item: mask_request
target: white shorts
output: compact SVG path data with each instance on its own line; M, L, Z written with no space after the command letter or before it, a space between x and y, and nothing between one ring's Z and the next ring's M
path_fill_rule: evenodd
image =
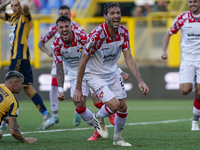
M56 65L54 60L52 64L51 75L56 75ZM63 62L64 75L65 74L67 74L67 68Z
M87 82L89 86L103 103L104 103L110 100L114 97L116 97L118 99L123 99L127 97L127 96L124 85L123 79L119 73L117 71L117 73L112 75L108 77L103 77L96 75L88 73L84 75L84 77Z
M182 59L180 66L179 73L179 81L180 85L182 83L194 83L194 78L196 74L196 83L200 83L200 61L191 61Z
M75 76L68 75L70 76L68 76L69 78L68 77L70 84L70 95L72 99L73 97L73 95L76 87L77 77ZM88 96L89 92L89 88L88 84L84 81L82 83L82 90L83 96L89 97Z

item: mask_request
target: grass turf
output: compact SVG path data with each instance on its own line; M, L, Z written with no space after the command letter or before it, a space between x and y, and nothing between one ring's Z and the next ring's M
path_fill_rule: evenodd
M86 141L91 136L94 129L90 127L82 121L78 128L72 125L74 113L74 107L72 101L68 100L59 103L59 116L60 122L47 130L38 130L43 132L41 133L38 132L37 127L41 126L43 120L42 116L35 107L32 101L19 101L20 109L18 118L17 118L21 133L22 132L29 132L22 135L26 137L34 137L38 139L38 143L28 144L30 143L21 143L9 135L8 127L2 132L6 135L0 141L0 150L15 150L49 150L74 149L79 150L86 149L84 150L103 149L121 149L119 150L127 149L152 150L156 149L163 150L179 149L183 150L198 149L200 145L199 142L199 136L200 132L196 131L191 132L191 124L193 101L191 100L127 100L128 110L129 110L128 114L127 123L123 132L122 136L124 140L132 144L132 147L127 148L115 146L112 145L112 140L114 128L109 122L107 118L105 120L107 125L111 125L108 128L109 135L108 139L101 138L97 141ZM87 107L93 112L98 110L93 104L91 100L87 100ZM50 101L45 101L46 106L51 113ZM162 122L160 121L172 120L172 122Z

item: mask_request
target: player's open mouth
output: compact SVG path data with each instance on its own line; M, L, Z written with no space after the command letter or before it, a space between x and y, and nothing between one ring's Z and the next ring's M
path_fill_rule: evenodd
M65 38L69 37L68 36L68 32L63 32L64 39Z
M115 20L114 19L113 24L117 26L119 24L119 20Z

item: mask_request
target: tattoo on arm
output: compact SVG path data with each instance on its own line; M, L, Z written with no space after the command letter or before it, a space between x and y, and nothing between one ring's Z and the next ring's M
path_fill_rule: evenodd
M16 118L9 118L9 130L11 133L13 137L22 142L26 142L26 140L22 135L18 127L17 120Z
M16 118L12 118L11 127L14 132L20 131L18 129L17 122Z
M64 83L64 76L63 63L60 63L56 64L56 75L58 83L59 88L60 87L63 87Z

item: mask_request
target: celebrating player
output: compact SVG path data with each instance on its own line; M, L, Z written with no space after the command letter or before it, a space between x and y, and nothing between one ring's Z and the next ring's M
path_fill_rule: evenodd
M168 32L165 35L163 41L163 53L160 58L164 59L164 60L168 58L167 49L171 36L181 30L182 40L181 46L182 52L182 58L179 71L179 78L180 90L183 95L187 95L188 94L192 91L193 85L193 83L195 85L196 84L196 88L195 95L193 111L194 116L193 117L192 126L191 131L199 130L199 124L198 122L200 114L200 66L199 62L200 54L200 45L199 47L200 41L200 31L199 27L200 23L200 0L188 0L188 3L190 10L183 13L178 16L177 16ZM193 79L198 79L195 81L196 83L195 84Z
M120 58L121 52L123 52L125 59L126 64L136 78L139 84L138 85L141 91L144 95L148 94L149 90L147 86L143 81L141 77L135 61L130 52L129 37L128 31L124 26L119 25L121 18L121 12L119 4L111 2L104 6L103 15L106 22L100 25L93 30L89 35L89 39L87 43L84 48L84 52L80 61L76 87L73 97L74 102L79 104L83 102L83 92L82 84L84 80L95 93L104 104L99 111L94 114L93 116L96 126L98 133L104 138L108 138L108 133L104 122L104 118L109 116L117 111L115 118L115 126L113 140L113 145L126 146L132 146L130 143L126 142L121 138L121 134L124 128L127 119L128 109L125 100L126 96L123 80L117 70L116 62Z

